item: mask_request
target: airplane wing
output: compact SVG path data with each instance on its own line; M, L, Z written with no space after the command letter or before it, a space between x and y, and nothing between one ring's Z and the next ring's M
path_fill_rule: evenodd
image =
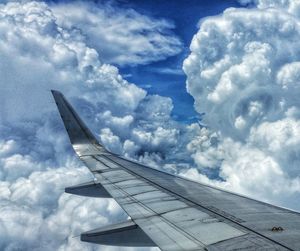
M300 213L292 211L199 183L163 172L124 158L105 149L96 139L63 95L57 91L52 91L57 106L73 147L79 157L94 175L95 180L81 185L65 188L66 192L80 195L107 198L114 198L117 202L130 217L128 221L104 227L80 234L82 241L108 245L144 247L142 246L155 246L166 251L199 250L206 250L210 251L221 250L300 250Z

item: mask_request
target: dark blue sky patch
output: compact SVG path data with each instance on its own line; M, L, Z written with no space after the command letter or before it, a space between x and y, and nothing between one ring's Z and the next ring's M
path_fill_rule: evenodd
M221 14L226 8L233 7L242 7L237 0L191 0L187 1L175 0L171 1L155 0L116 0L110 2L113 6L120 7L120 11L123 9L133 9L138 12L151 18L167 20L174 24L173 34L179 37L183 44L182 52L163 60L157 61L146 65L138 64L122 66L123 65L117 65L123 77L127 80L137 85L146 90L150 94L156 94L169 97L173 100L174 109L172 115L175 120L185 123L198 121L202 117L195 110L193 106L194 102L193 97L186 92L186 77L182 69L182 65L184 60L190 53L189 47L192 39L199 29L198 24L201 19L207 17ZM69 0L52 0L47 2L55 4L72 2ZM105 1L96 0L89 2L100 3L110 3Z
M186 92L186 84L185 86L186 77L181 68L183 61L189 54L189 46L194 35L198 30L197 25L200 19L210 16L221 14L226 8L233 7L241 7L237 1L229 0L213 0L167 1L152 0L134 1L119 0L117 3L124 8L132 8L141 13L154 18L163 18L172 21L175 25L174 33L180 38L184 46L182 52L177 55L164 60L146 65L141 65L120 67L120 71L127 80L136 84L147 90L149 94L158 94L162 96L167 96L172 98L174 106L173 116L176 120L187 123L199 120L200 116L194 109L193 105L194 101L192 97Z

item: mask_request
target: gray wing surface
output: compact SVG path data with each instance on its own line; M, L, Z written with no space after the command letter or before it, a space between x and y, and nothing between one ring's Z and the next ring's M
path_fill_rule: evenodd
M76 153L94 175L95 181L77 186L66 188L66 192L93 197L114 198L117 202L130 217L129 221L86 232L81 235L81 240L101 244L127 246L156 246L163 250L169 251L174 250L288 250L300 250L300 214L295 212L212 187L163 172L124 158L108 151L99 143L62 94L57 91L52 91L54 98L73 147Z

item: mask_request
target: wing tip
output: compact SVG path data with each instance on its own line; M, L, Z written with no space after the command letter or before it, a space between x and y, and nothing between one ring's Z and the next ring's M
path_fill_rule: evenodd
M51 92L53 96L59 95L63 95L62 94L61 92L57 90L51 89Z

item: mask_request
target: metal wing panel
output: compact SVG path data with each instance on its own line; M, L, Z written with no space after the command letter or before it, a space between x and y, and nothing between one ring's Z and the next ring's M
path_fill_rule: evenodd
M206 210L227 220L235 223L254 233L269 239L287 248L298 250L300 246L300 214L289 210L258 201L242 196L215 188L178 177L167 173L152 169L140 164L115 156L109 156L110 159L123 166L129 170L147 179L152 181L157 185L164 188L180 197L192 202ZM280 232L272 231L272 228L280 226L284 229Z
M223 246L230 247L234 242L236 248L248 250L257 250L257 247L268 248L275 250L288 250L283 247L272 242L227 220L213 213L198 206L192 202L178 196L148 180L129 172L120 165L120 169L111 169L101 173L94 173L97 179L131 217L134 222L139 225L148 236L163 250L204 250L208 247L213 248L217 245L221 247L219 243L222 242ZM236 237L246 236L243 239ZM225 242L230 239L229 245ZM126 181L121 181L122 176ZM246 243L241 244L241 239ZM113 157L106 155L106 158ZM144 187L144 191L139 189ZM222 251L227 249L218 249Z
M162 190L157 188L149 182L132 175L125 170L120 170L116 171L113 170L94 175L111 194L122 207L131 217L133 221L141 227L146 234L163 250L204 250L204 247L210 244L246 234L246 233L227 224L200 211L184 201ZM182 221L179 225L177 216L187 214L191 217L180 220ZM148 192L142 191L138 194L139 187L147 187ZM119 181L122 176L128 181L126 183ZM134 180L139 180L139 186L136 187ZM127 188L134 187L131 194ZM133 182L131 186L127 183Z
M158 206L151 206L151 202L144 200L144 203L134 197L138 195L131 195L122 188L135 187L138 181L139 186L146 186L151 187L151 185L142 180L137 180L135 177L124 170L115 171L111 170L103 173L97 173L95 176L103 185L107 191L109 191L114 198L131 217L158 246L165 250L203 250L204 245L197 241L192 239L175 226L164 220L155 212L163 209ZM127 182L120 182L118 177L121 176L127 177ZM172 206L168 210L177 209L176 205ZM158 195L155 200L161 200ZM117 178L114 176L118 171ZM152 187L152 191L156 188Z
M101 146L60 92L52 91L53 95L75 151L102 185L150 238L163 250L222 250L230 250L234 249L245 250L257 250L262 249L283 250L300 249L299 214L241 196L165 173L122 158L111 153ZM284 231L274 233L270 229L277 224L282 224Z

